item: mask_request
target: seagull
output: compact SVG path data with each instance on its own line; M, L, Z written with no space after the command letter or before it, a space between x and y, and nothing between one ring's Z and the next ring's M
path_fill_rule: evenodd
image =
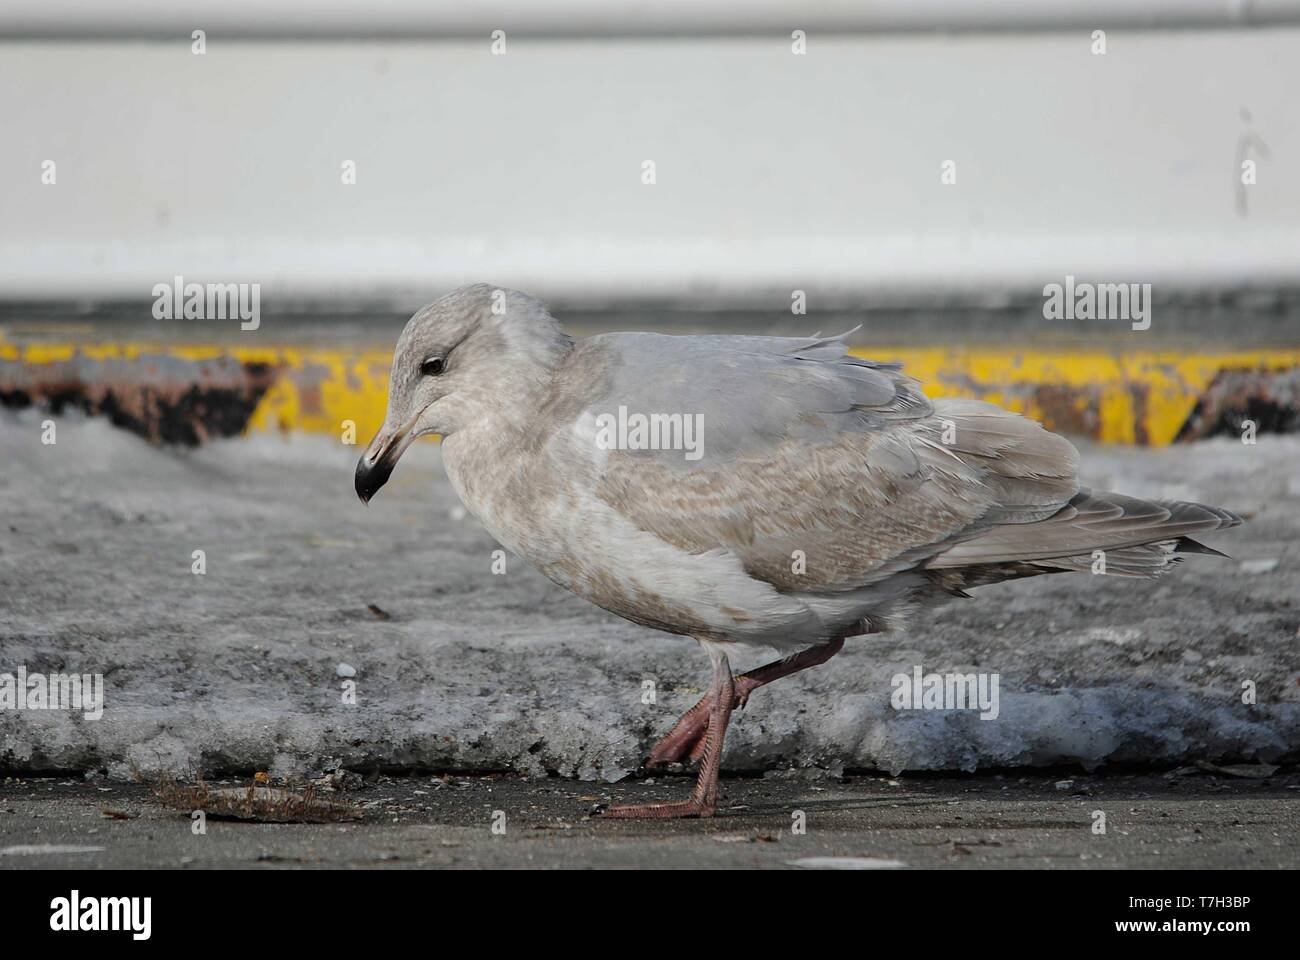
M651 748L646 768L698 761L698 777L686 801L609 806L599 815L612 818L711 817L717 808L722 749L730 715L767 683L832 659L848 638L898 628L915 610L968 595L972 587L1071 570L1145 579L1166 572L1185 553L1221 554L1191 538L1241 523L1230 511L1195 503L1146 500L1080 486L1077 449L1033 420L973 398L929 398L900 365L852 356L844 338L614 333L575 339L565 333L540 299L480 283L455 290L414 313L395 344L385 421L357 463L354 489L365 504L384 485L404 451L419 436L440 434L447 477L464 505L497 541L565 589L632 623L697 640L712 662L710 691ZM728 659L740 645L771 648L783 658L735 676Z

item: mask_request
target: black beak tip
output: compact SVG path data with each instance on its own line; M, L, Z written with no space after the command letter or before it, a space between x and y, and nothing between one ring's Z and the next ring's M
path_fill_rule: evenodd
M358 462L354 478L354 487L357 494L362 503L368 505L369 501L378 490L383 486L391 472L391 467L386 464L382 458L376 464L368 464L364 455Z

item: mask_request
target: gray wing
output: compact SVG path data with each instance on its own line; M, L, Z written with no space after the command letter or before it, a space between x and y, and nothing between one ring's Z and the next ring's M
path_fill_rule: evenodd
M585 349L600 357L598 387L584 392L583 417L612 412L620 405L633 412L699 415L704 425L701 457L691 462L678 450L615 450L599 460L594 493L635 525L688 552L730 551L753 576L783 590L827 593L854 589L921 566L952 589L1037 573L1091 568L1096 549L1107 551L1107 574L1154 576L1169 567L1176 551L1210 553L1189 535L1235 526L1242 520L1229 511L1192 503L1155 502L1079 488L1077 452L1069 442L1018 415L982 401L928 398L896 365L851 358L841 338L691 337L627 334L593 338Z
M789 439L827 440L846 432L862 434L895 422L920 419L932 413L932 405L915 380L900 373L898 364L880 363L851 356L841 337L803 339L745 336L672 336L630 332L591 338L585 346L603 351L608 360L604 393L588 409L614 414L620 404L632 412L698 414L703 418L707 459L717 464L763 450L763 446ZM630 452L636 458L659 461L668 466L688 466L680 455L654 450Z
M650 334L619 334L587 340L584 350L602 355L599 396L588 396L582 418L615 414L621 405L630 413L699 415L704 428L701 457L688 461L680 450L612 450L601 458L594 493L634 524L689 552L724 549L737 555L750 574L784 590L848 591L916 565L1001 523L1028 523L1052 516L1075 495L1077 454L1067 441L1014 414L974 401L931 401L895 366L850 357L841 338L800 340L751 337L668 337Z

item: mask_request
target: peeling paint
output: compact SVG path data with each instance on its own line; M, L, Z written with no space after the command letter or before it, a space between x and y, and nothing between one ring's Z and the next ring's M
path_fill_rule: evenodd
M1278 349L1177 353L1166 351L1133 351L1123 352L1052 350L1001 351L957 348L898 348L875 346L853 350L859 356L902 361L905 371L921 381L931 396L967 396L983 399L1038 419L1051 429L1113 443L1161 446L1174 442L1220 371L1237 368L1280 372L1300 368L1300 350Z
M1223 369L1202 396L1176 438L1179 442L1219 435L1241 436L1247 420L1254 422L1257 431L1263 433L1300 432L1300 366L1286 370L1248 369Z
M252 415L276 375L274 365L257 361L242 363L229 355L194 361L163 353L94 357L75 350L66 358L38 364L0 358L0 405L19 408L36 405L56 415L70 408L100 416L153 442L196 446L211 438L237 435L245 430Z

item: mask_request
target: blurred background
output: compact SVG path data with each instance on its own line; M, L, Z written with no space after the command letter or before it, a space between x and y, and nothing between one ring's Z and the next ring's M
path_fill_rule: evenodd
M345 411L248 363L293 373L302 360L277 348L334 346L313 384L348 400L369 430L387 366L355 351L388 349L402 321L418 306L460 283L483 281L537 293L577 332L624 327L803 334L864 323L859 344L896 353L940 391L975 393L1043 417L1057 428L1120 442L1162 442L1236 426L1215 407L1188 425L1224 369L1273 371L1246 384L1266 429L1292 429L1292 352L1300 343L1300 179L1292 174L1300 138L1300 1L1172 0L827 3L608 2L345 3L10 0L0 15L0 391L11 405L37 399L120 413L159 377L120 363L109 373L86 359L131 359L113 345L162 344L176 362L226 357L224 368L167 366L171 384L209 380L242 391L248 412L212 419L199 433L262 425L334 430ZM1044 320L1043 289L1070 276L1086 282L1151 284L1152 325L1139 332L1122 320ZM221 319L156 319L153 289L177 279L258 286L261 313L256 330ZM190 442L198 433L150 430Z

